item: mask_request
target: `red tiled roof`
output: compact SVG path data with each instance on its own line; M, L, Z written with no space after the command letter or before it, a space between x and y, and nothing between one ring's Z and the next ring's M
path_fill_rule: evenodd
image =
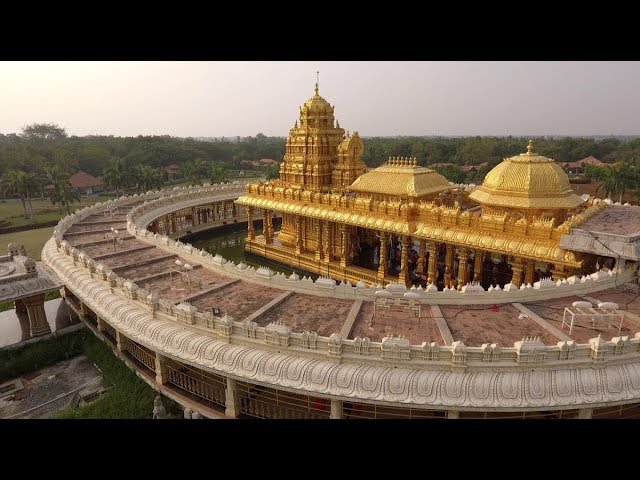
M573 162L569 162L565 164L567 167L572 168L580 168L584 166L584 164L588 164L596 166L601 166L606 165L605 163L592 156L590 156L583 159Z
M69 179L72 188L87 188L99 186L103 186L104 182L100 179L93 176L81 170L72 175Z

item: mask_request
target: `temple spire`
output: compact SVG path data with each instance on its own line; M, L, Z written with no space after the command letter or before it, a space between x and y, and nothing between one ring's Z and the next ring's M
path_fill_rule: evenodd
M533 143L531 139L530 138L528 144L527 148L527 152L530 156L531 155L533 154Z
M316 72L317 76L315 87L315 94L318 95L319 93L319 71Z

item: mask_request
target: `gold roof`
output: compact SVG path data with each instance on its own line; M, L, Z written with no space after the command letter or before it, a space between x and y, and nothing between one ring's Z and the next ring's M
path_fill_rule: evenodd
M533 152L532 142L530 139L527 152L505 159L487 174L482 185L470 194L469 198L481 204L500 207L543 209L572 209L585 202L582 198L574 193L569 183L568 177L560 165L553 160Z
M319 95L319 86L316 82L314 91L315 91L314 95L306 101L301 109L301 112L307 112L311 116L321 114L332 114L334 108L324 98Z
M391 157L386 165L377 168L358 177L349 188L349 190L362 193L418 198L437 194L453 188L447 179L442 175L428 168L417 166L416 158Z
M560 248L558 241L550 239L516 238L505 232L485 232L458 225L454 226L435 225L425 222L419 222L412 225L405 220L370 212L344 211L326 204L310 204L292 200L245 195L235 200L236 204L317 219L403 235L411 235L415 238L422 238L438 242L451 243L464 247L499 252L542 261L550 261L573 267L580 267L581 263L572 256L571 252Z

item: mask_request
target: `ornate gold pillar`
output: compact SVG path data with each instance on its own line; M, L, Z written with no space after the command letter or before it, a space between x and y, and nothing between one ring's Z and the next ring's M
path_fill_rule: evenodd
M330 263L332 255L332 245L330 231L330 221L324 221L322 236L323 236L323 257L325 263Z
M322 228L321 221L318 219L314 221L315 234L317 242L317 245L315 253L315 260L320 261L323 255L322 236Z
M423 274L425 270L426 258L427 249L425 240L420 240L419 253L417 268L417 273L419 274Z
M533 284L534 273L535 265L535 261L530 259L531 260L527 260L526 264L525 277L525 281L524 279L525 284Z
M409 254L409 250L411 242L411 237L407 235L401 237L401 267L399 277L399 282L408 285L409 283L409 269L408 264Z
M554 267L551 271L553 280L556 281L564 279L567 277L567 273L565 270L565 266L563 265L555 265L554 263Z
M265 240L265 244L272 244L273 236L273 227L271 222L271 218L272 212L266 209L263 212L263 231Z
M482 271L483 265L484 251L480 250L481 249L476 249L475 253L474 264L474 282L480 283L482 279Z
M303 243L302 234L302 223L301 219L299 215L294 215L295 235L295 251L296 255L301 255L302 251L302 241Z
M250 240L254 240L255 238L255 230L253 221L254 221L253 215L254 211L253 207L252 206L246 208L248 225L248 234L247 239Z
M378 280L384 280L388 272L387 266L388 256L388 234L385 232L380 232L379 236L380 236L379 264L378 275Z
M437 283L437 255L438 245L435 241L430 241L428 247L428 251L429 255L428 260L428 283Z
M522 279L521 281L522 276L523 266L523 259L519 257L514 257L511 263L513 275L512 276L511 283L515 285L518 289L522 284Z
M450 244L446 244L445 268L448 268L452 275L454 274L455 249L454 245Z
M30 333L32 337L44 335L52 332L46 318L46 314L44 308L44 294L40 294L22 299L22 302L27 311L29 321Z
M460 248L458 256L459 263L458 270L458 290L460 290L463 286L467 284L468 280L467 276L467 272L468 252L466 248Z
M341 239L341 252L340 267L346 268L348 262L349 242L349 235L348 228L345 224L340 225Z

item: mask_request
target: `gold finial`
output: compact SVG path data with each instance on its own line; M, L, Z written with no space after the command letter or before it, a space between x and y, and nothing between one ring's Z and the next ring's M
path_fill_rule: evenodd
M317 71L317 78L315 86L315 94L318 95L319 93L319 71Z
M531 155L533 154L533 143L531 139L530 138L528 144L527 148L527 152L530 156Z

